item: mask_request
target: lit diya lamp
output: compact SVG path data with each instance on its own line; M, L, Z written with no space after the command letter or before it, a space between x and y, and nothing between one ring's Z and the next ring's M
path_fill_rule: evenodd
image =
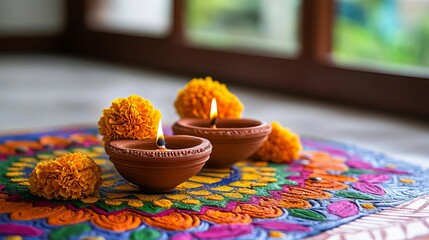
M213 98L210 113L210 119L195 119L187 118L177 121L172 127L174 134L183 134L201 137L209 140L213 146L213 150L208 161L205 166L207 167L220 168L226 168L241 160L248 158L257 150L268 137L272 127L261 121L250 119L218 119L217 114L217 109L216 100Z
M166 192L173 191L177 185L185 181L199 172L209 158L210 154L212 150L212 146L208 140L198 137L177 135L164 137L162 129L161 121L159 121L157 135L157 139L131 140L116 140L112 141L105 147L106 151L115 167L118 171L126 180L139 186L141 191L150 192Z

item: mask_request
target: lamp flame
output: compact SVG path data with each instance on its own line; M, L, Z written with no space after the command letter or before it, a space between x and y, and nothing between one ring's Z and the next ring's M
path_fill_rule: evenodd
M165 150L166 149L165 144L166 144L163 132L161 120L159 120L157 132L156 142L158 149L163 150Z
M217 107L217 103L215 98L212 98L210 113L210 124L211 128L216 128L216 124L218 115Z

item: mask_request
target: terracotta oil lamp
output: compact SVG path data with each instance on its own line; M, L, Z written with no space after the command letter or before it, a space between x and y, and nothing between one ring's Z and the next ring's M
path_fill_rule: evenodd
M205 166L213 168L226 168L241 160L248 158L257 150L268 137L268 135L271 131L271 126L259 120L247 119L217 119L217 113L216 100L213 99L210 115L210 119L182 119L176 122L172 127L174 134L182 134L191 135L207 139L210 141L213 146L213 150L208 161Z
M159 123L157 139L133 140L116 140L111 142L105 147L106 151L115 167L118 171L126 180L139 186L141 191L148 192L169 192L174 190L176 186L185 181L199 172L209 158L210 154L212 150L212 146L208 140L199 137L178 135L164 137L162 131L161 123Z

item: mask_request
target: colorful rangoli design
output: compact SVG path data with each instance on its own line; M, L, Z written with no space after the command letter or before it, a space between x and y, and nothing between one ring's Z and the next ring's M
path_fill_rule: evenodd
M179 186L175 192L164 194L146 194L139 192L138 188L125 180L117 173L104 151L95 129L75 129L70 130L0 137L0 237L21 236L26 239L171 239L179 240L196 239L280 239L294 239L313 236L361 217L384 210L429 193L429 173L416 166L393 160L383 155L355 147L322 140L306 139L302 140L305 150L301 157L289 165L245 160L228 169L204 169L198 174ZM103 184L99 194L87 197L77 201L55 201L39 198L31 194L28 188L28 177L37 162L56 157L66 152L81 152L94 159L103 171Z

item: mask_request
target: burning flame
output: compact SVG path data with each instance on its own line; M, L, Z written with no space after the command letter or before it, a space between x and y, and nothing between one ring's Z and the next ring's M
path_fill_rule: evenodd
M211 128L216 128L216 123L218 115L217 107L217 103L215 98L212 98L210 113L210 122Z
M165 140L163 132L161 120L160 119L158 126L157 133L156 142L158 149L166 149L165 144Z

